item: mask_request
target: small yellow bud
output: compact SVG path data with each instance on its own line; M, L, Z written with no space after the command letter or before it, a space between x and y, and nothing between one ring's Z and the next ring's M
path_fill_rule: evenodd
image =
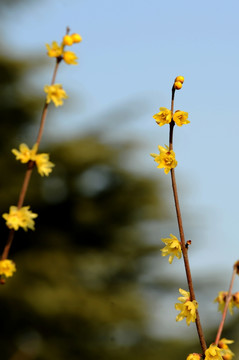
M177 91L178 90L182 88L182 82L178 81L175 81L174 83L174 87Z
M73 43L78 43L82 41L82 38L79 34L75 33L71 35L71 37L73 41Z
M69 45L70 47L73 43L73 38L71 36L67 35L66 34L63 38L63 44L65 45Z
M222 356L223 360L231 360L233 356L234 355L227 353L229 354L226 354Z
M179 81L180 82L183 84L184 80L184 77L182 76L177 76L175 80L175 82Z

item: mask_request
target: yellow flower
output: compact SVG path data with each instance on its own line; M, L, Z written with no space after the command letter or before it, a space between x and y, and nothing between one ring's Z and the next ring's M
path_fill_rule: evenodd
M63 51L63 47L58 45L59 44L55 41L53 41L51 46L48 44L46 44L47 50L48 50L47 55L50 57L59 57L61 56Z
M225 338L223 338L219 340L218 347L221 351L221 355L223 358L223 360L231 360L234 355L234 353L229 349L228 344L232 344L234 342L233 340L229 340Z
M32 230L34 230L34 225L35 223L33 219L37 217L38 215L29 210L30 206L26 206L19 209L15 206L10 206L10 208L9 213L5 213L1 216L6 220L6 225L11 229L18 230L21 226L26 232L29 227Z
M16 267L13 261L6 259L4 260L0 260L0 275L5 275L7 277L11 277L16 270Z
M191 353L193 354L189 354L186 360L200 360L201 356L200 354L196 353Z
M61 99L65 99L68 98L68 97L64 89L63 89L61 84L56 84L52 85L47 85L44 87L44 91L45 91L47 95L46 102L49 103L52 101L53 101L56 107L63 105L63 100Z
M15 150L17 149L12 149L12 153L16 156L16 160L20 160L22 164L23 163L27 163L29 160L33 160L33 159L37 151L37 144L34 145L32 149L29 149L27 145L23 143L21 145L20 143L19 150L21 151Z
M170 234L171 239L169 238L160 239L167 245L162 249L161 248L162 254L162 256L166 256L169 255L169 263L171 264L173 260L174 256L176 256L179 260L181 257L182 253L181 248L181 244L177 237L172 234Z
M153 117L156 121L156 123L160 126L164 126L162 125L169 124L171 122L172 118L171 111L169 109L162 107L160 107L160 112L154 115Z
M218 294L218 295L214 300L214 302L218 302L218 311L221 311L223 313L225 305L225 303L228 292L222 291L221 290ZM235 304L234 305L233 297L231 297L228 308L231 314L233 314L233 308Z
M205 351L205 360L223 360L223 358L222 358L220 349L215 345L211 344L209 348Z
M182 125L190 123L190 121L186 119L188 119L188 113L183 111L178 110L174 113L173 118L173 119L176 124L177 125L181 127Z
M169 150L169 147L165 145L167 147L165 148L161 146L158 146L158 148L160 152L160 154L156 154L152 153L150 155L155 158L153 160L159 164L157 167L160 168L164 168L165 175L166 174L168 174L170 170L176 167L177 166L177 162L175 158L175 154L173 150Z
M70 51L65 51L63 54L63 58L66 63L68 64L75 65L79 63L75 60L78 59L78 58L74 52Z
M190 293L182 289L179 289L179 292L184 296L177 299L183 303L179 304L181 303L176 303L175 305L175 309L181 312L176 316L176 321L180 321L186 318L186 322L189 327L190 322L195 322L196 318L196 309L198 308L198 304L196 300L190 301Z
M52 169L55 165L51 162L49 160L49 155L45 153L41 153L43 154L38 154L35 156L35 160L38 171L41 176L48 176L52 171Z
M74 43L78 43L82 41L82 37L77 33L75 33L71 35L72 39Z

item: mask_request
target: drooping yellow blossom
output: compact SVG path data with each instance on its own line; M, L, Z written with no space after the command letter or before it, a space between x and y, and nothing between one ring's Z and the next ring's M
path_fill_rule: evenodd
M160 107L160 112L154 115L153 114L153 118L157 121L155 122L160 126L164 126L162 125L169 124L171 122L172 118L171 110L168 109L163 107Z
M78 58L74 52L70 51L65 51L63 54L63 58L66 63L72 65L76 65L79 63L76 61Z
M44 87L44 91L45 91L47 95L46 102L49 103L52 101L53 101L56 107L63 105L63 100L61 99L65 99L68 98L68 97L64 89L63 89L61 84L56 84L52 85L47 85Z
M11 260L6 259L4 260L0 260L0 275L5 275L7 277L11 277L16 270L16 268L15 263Z
M225 308L225 303L228 292L222 291L221 290L218 294L218 295L214 300L214 302L218 302L218 311L221 311L223 314L224 306ZM233 314L233 310L234 304L233 298L232 296L229 302L228 308L231 314Z
M35 156L35 160L38 171L41 176L48 176L52 171L52 169L55 165L51 162L49 160L49 155L46 153L41 153L43 154L38 154Z
M218 347L221 351L221 355L223 359L224 360L231 360L234 355L234 353L229 349L228 344L232 344L234 342L233 340L229 340L225 338L221 338L218 343Z
M162 254L162 256L166 256L169 255L169 263L171 264L175 256L179 259L180 259L182 254L181 247L181 243L177 238L177 237L172 234L170 234L170 237L172 238L164 238L160 239L167 245L162 249L161 248Z
M154 156L154 161L158 163L158 168L164 168L165 175L166 174L168 174L170 170L176 167L177 166L177 162L175 158L175 154L173 150L169 150L169 147L166 145L165 144L166 148L163 147L159 145L158 148L160 152L159 154L152 153L150 154L153 158Z
M183 303L176 303L175 305L175 309L181 312L176 316L176 321L180 321L186 318L186 322L189 327L190 323L191 322L195 322L196 318L196 309L198 308L198 304L196 300L190 301L190 293L182 289L179 289L179 292L184 296L177 299Z
M47 54L50 57L59 57L61 56L63 52L63 49L62 44L60 47L56 41L53 41L51 46L48 44L46 44L46 47L48 51Z
M196 353L191 353L193 354L189 354L186 360L200 360L201 356L200 354Z
M29 160L33 160L34 156L35 157L37 150L38 147L37 144L34 145L32 149L29 149L27 145L23 143L21 145L20 143L19 150L21 151L15 150L17 149L12 149L12 153L16 156L16 160L20 160L22 164L23 163L27 163Z
M19 151L15 149L12 150L13 154L15 155L17 160L19 160L23 163L26 163L31 160L35 162L38 171L41 176L48 176L54 166L54 164L53 163L49 161L49 154L45 153L37 154L38 146L37 142L33 147L32 149L29 149L27 145L25 144L20 144L19 149L21 150Z
M18 230L21 226L26 232L28 228L32 230L34 230L34 225L35 223L33 219L37 217L38 215L29 210L30 206L26 206L22 207L19 209L15 206L10 206L10 208L9 213L5 213L1 216L6 220L6 225L11 229Z
M205 351L205 360L223 360L222 356L221 355L221 350L215 345L211 344L209 348Z
M174 113L173 118L173 119L176 124L177 125L181 127L182 125L190 123L190 121L188 119L188 113L183 111L178 110Z

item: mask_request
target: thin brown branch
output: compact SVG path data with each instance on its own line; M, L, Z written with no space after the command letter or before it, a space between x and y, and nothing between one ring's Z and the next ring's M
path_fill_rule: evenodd
M170 174L171 172L171 179L175 205L178 225L181 243L182 252L183 256L188 286L190 294L191 301L196 300L190 268L188 256L188 251L186 247L185 240L183 225L180 207L179 203L177 187L175 174L175 170L171 168ZM198 309L196 312L196 326L201 347L204 354L207 348L201 324ZM171 108L172 119L170 124L169 141L169 150L173 150L173 130L175 124L173 120L174 102L175 89L173 85L172 91L172 95Z
M223 328L225 321L229 304L231 299L232 293L232 289L235 278L235 276L237 272L237 268L234 264L233 271L229 288L228 293L226 297L225 305L224 308L221 321L219 325L218 330L215 341L215 345L218 345L218 343L220 339Z
M27 168L23 182L20 192L17 206L19 210L23 205L28 188L32 173L33 169L35 165L34 161L29 161L27 165ZM39 146L43 133L46 117L47 116L48 104L46 101L43 108L40 124L40 125L36 142ZM10 250L14 237L15 231L14 229L10 229L7 241L2 254L1 258L2 260L7 259ZM53 73L51 84L52 86L55 82L56 76L58 69L60 61L61 63L62 57L57 57L56 62Z

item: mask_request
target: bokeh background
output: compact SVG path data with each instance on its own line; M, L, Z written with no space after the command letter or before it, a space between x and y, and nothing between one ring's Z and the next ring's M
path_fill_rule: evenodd
M152 118L161 106L170 107L170 92L173 80L178 74L185 77L183 89L176 93L175 108L189 112L190 125L175 129L175 149L178 161L177 176L186 237L191 240L190 259L202 323L208 343L213 342L220 317L213 300L219 290L227 290L233 264L238 258L238 169L237 162L239 121L237 109L238 97L238 18L239 5L237 1L220 2L203 0L199 3L187 1L125 0L58 0L26 1L1 0L0 4L1 36L0 79L1 147L0 164L0 211L5 213L11 204L16 204L24 172L23 166L15 161L10 151L22 142L32 145L35 141L44 99L43 86L50 83L54 61L46 56L45 44L61 40L67 26L82 35L83 41L73 49L79 57L79 66L61 65L57 78L70 97L61 108L50 107L41 149L49 154L56 165L50 178L41 178L34 173L25 203L39 214L35 232L18 231L11 252L11 258L17 263L18 272L0 289L1 323L0 347L2 360L72 360L81 359L124 360L185 359L188 353L200 351L194 327L174 322L177 313L174 309L179 287L186 288L183 263L177 260L171 265L160 255L161 238L178 234L169 177L157 169L149 154L168 141L168 127L158 127ZM238 340L238 312L232 317L228 316L223 336ZM2 218L0 247L4 246L8 234ZM236 343L232 350L239 350Z

